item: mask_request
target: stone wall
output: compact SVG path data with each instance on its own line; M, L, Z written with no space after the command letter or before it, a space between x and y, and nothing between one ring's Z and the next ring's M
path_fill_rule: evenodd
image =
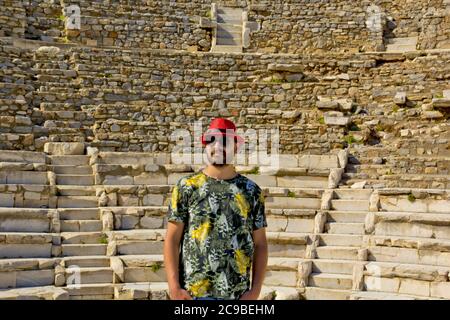
M0 15L0 36L10 36L23 37L24 35L27 24L26 17L26 13L22 1L10 0L1 0L0 3L1 10Z

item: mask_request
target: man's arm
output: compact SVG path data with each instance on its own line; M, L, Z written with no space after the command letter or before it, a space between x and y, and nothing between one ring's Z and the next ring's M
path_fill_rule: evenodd
M266 236L266 228L260 228L254 231L253 230L254 247L254 253L252 270L252 290L256 290L258 293L258 297L262 287L266 269L268 261L268 248Z
M192 298L189 294L185 289L181 288L179 281L179 254L180 242L183 234L184 226L184 222L169 222L167 227L166 236L164 242L164 261L165 269L167 277L169 292L170 299L175 300L192 300Z
M264 227L253 231L254 250L252 270L252 282L250 291L243 294L240 300L257 300L260 294L265 276L266 269L268 261L268 246L266 236L266 228Z

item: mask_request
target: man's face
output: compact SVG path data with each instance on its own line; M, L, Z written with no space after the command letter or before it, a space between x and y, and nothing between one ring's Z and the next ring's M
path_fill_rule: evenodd
M206 141L210 143L208 143L205 148L209 164L217 166L223 166L227 164L232 164L234 159L235 153L237 148L235 138L231 136L213 135L206 138Z

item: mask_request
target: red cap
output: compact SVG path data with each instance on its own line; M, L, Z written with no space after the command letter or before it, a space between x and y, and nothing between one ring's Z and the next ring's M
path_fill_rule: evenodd
M215 135L232 136L236 138L238 146L243 143L244 143L244 139L240 136L236 134L236 127L234 123L230 120L223 118L216 118L211 121L208 129L201 137L201 141L203 145L207 145L205 137Z

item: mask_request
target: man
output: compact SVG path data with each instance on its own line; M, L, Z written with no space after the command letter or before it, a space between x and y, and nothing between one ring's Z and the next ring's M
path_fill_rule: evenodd
M267 226L263 194L261 189L256 183L236 172L232 162L244 139L236 134L236 127L232 121L222 118L216 118L211 123L206 133L201 136L208 160L208 166L179 180L173 189L168 212L168 224L164 247L164 256L170 299L175 300L207 299L248 300L255 300L259 297L267 264L268 252L265 230ZM250 288L250 269L252 276Z

